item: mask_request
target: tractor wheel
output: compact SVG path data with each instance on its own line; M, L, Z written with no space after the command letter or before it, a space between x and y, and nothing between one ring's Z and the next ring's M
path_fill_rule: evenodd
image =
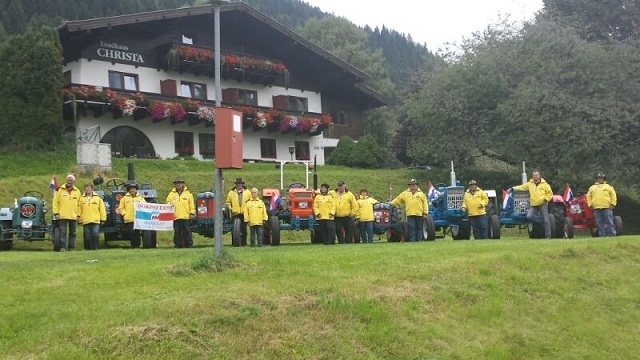
M530 239L537 239L544 238L544 228L543 224L533 223L528 223L527 225L527 229L528 235Z
M402 221L402 213L400 207L392 206L391 207L391 217L390 221L393 225Z
M401 221L394 226L390 227L387 231L387 236L388 242L398 242L405 241L406 239L407 229L407 225L406 221Z
M622 235L623 233L623 224L622 220L620 216L614 216L613 220L614 226L615 232L616 230L616 236Z
M323 241L320 235L319 226L317 223L311 230L310 228L310 240L312 244L319 244L323 243Z
M352 242L355 243L360 243L361 241L361 237L359 224L357 223L353 223L353 227L352 236L353 237Z
M242 221L241 219L237 217L233 219L232 236L232 246L234 247L238 247L242 246Z
M427 241L435 241L436 236L436 232L434 223L432 218L431 215L427 214L427 217L424 219L423 224L423 239Z
M561 229L563 233L563 238L572 239L574 238L574 229L573 222L570 217L565 217L563 223L562 229Z
M469 226L465 226L459 225L461 226L451 226L451 233L453 240L468 240L470 239L471 229Z
M498 215L493 215L489 216L488 232L489 238L492 239L500 239L501 233L501 226Z
M143 246L144 249L149 249L158 247L157 246L157 233L154 231L146 230L142 232Z
M13 245L13 241L11 240L0 240L0 251L7 251L12 249Z
M557 231L558 225L557 227L556 217L552 214L550 214L548 215L549 219L550 231L551 238L558 237L557 235ZM544 231L544 225L543 227L543 233Z
M269 234L271 237L264 236L265 241L268 239L271 246L280 246L280 224L278 216L270 216L266 226L264 226L265 234Z
M599 236L597 228L591 228L590 230L592 238L593 237L597 237Z

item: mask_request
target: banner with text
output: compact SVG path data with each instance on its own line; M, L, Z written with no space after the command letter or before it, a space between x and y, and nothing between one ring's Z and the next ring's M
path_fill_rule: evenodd
M134 229L144 230L168 231L173 230L174 210L174 204L166 204L146 203L136 202L135 204Z

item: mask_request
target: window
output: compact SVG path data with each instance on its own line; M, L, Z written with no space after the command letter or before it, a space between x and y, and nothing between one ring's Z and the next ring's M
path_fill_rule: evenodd
M351 120L351 113L348 109L344 108L334 108L334 107L330 109L330 114L332 115L333 123L342 125L351 126L352 121Z
M175 152L181 155L193 155L194 151L194 147L193 134L192 132L179 132L174 132L175 146Z
M138 74L130 74L119 72L109 71L109 87L114 89L118 89L134 91L138 91L139 88L138 83Z
M194 45L194 40L193 36L184 34L182 34L182 42L183 44Z
M214 135L210 134L204 134L200 133L199 136L199 144L200 154L205 158L215 158L215 148Z
M303 112L307 112L308 105L307 104L307 99L305 98L301 98L297 97L289 96L289 109L290 111Z
M296 160L310 160L309 143L310 142L304 141L295 141L295 154Z
M260 139L261 151L261 157L264 158L271 158L275 159L277 157L276 150L276 140L274 139Z
M257 92L255 91L240 89L238 89L238 103L241 104L246 105L257 106Z
M195 83L191 82L181 81L180 86L180 96L197 99L204 100L208 99L207 98L206 84Z

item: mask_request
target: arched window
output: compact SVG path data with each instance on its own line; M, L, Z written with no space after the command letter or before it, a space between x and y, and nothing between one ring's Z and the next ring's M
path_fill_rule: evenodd
M124 157L129 158L133 157L138 158L155 158L156 156L155 150L151 142L144 133L134 128L127 126L122 126L111 129L104 135L101 141L103 143L110 143L112 156L117 157Z

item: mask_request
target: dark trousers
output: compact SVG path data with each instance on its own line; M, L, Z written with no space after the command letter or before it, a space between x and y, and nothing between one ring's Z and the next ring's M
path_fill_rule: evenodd
M186 219L177 219L173 221L174 235L173 241L176 248L193 248L193 242L192 233L190 227L190 220Z
M263 245L263 226L261 225L252 225L254 226L250 226L250 239L251 247L254 247L256 243L256 239L257 237L257 242L260 247Z
M128 222L130 223L125 223L125 228L129 235L130 235L130 239L131 247L134 248L139 248L141 245L142 231L140 230L134 229L134 222Z
M338 244L349 243L353 243L353 229L354 223L351 217L347 216L348 217L335 217L335 221L336 233L338 240Z
M60 230L60 238L56 241L58 241L58 249L66 248L68 246L68 249L75 249L76 231L77 220L58 219L57 223ZM67 233L68 235L68 244L67 243Z
M411 242L418 241L424 241L423 232L423 216L407 216L407 228L408 232L407 237L407 241Z
M488 219L486 215L470 216L468 217L473 233L474 239L488 239Z
M242 214L237 214L239 215L234 215L234 219L236 217L242 220L241 231L242 235L241 238L241 246L246 246L247 244L247 225L248 225L244 220L244 215Z
M335 245L335 222L332 220L318 220L318 227L319 235L325 245L330 245L328 244Z
M85 250L97 250L99 247L99 236L100 224L96 223L92 223L88 224L83 224L83 244Z

